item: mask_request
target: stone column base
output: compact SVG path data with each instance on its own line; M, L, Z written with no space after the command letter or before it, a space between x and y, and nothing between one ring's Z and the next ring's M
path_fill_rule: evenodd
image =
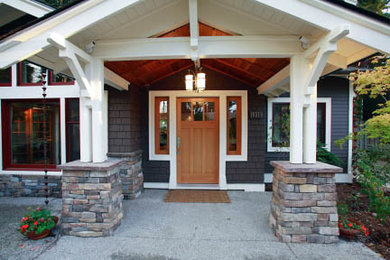
M342 172L341 168L319 162L315 164L293 164L287 161L272 161L270 165L275 166L273 176L273 194L270 218L270 224L279 240L283 242L304 243L333 243L338 241L339 231L338 225L337 202L337 197L335 179L335 172Z
M121 190L119 171L123 161L110 159L101 163L83 163L79 161L75 161L58 166L63 170L62 185L62 198L63 204L61 229L63 234L84 237L98 237L111 235L121 222L123 215L122 203L123 197Z
M123 162L120 168L120 177L122 184L122 192L124 196L124 199L135 199L142 193L143 189L143 183L144 181L142 167L142 150L128 153L108 153L108 156L114 158L120 158Z

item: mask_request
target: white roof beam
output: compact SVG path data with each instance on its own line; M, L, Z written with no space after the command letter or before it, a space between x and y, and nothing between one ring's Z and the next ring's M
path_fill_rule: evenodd
M128 90L128 88L130 84L130 82L129 82L114 72L108 69L109 68L104 68L104 74L105 78L104 80L105 84L107 84L121 91L124 90Z
M274 90L286 84L289 84L290 66L291 65L288 65L275 74L265 82L259 86L257 87L258 93L259 94L264 94Z
M28 58L38 53L47 48L50 44L47 40L51 33L55 32L59 32L66 38L70 37L84 29L133 4L140 0L128 0L124 1L120 0L95 0L93 1L85 1L79 4L78 6L58 15L45 20L45 22L34 25L6 39L0 46L3 51L0 55L0 68L6 67ZM20 42L19 44L13 45L9 45L9 41ZM3 48L3 46L8 46L8 48ZM4 50L7 50L5 54Z
M199 58L253 58L257 57L262 58L284 58L303 53L299 42L296 36L206 36L199 36ZM115 61L126 60L174 59L191 59L190 37L173 37L171 38L157 38L96 41L95 49L92 56L105 60Z
M389 26L370 18L363 16L321 0L289 0L287 5L285 1L265 0L255 0L258 2L290 15L294 16L302 20L326 30L330 31L340 24L351 24L351 29L348 38L386 53L390 53L390 45L387 43L390 35L390 30Z
M303 55L307 58L312 55L313 52L317 50L317 46L319 48L318 52L313 62L305 83L306 90L306 94L309 95L313 94L315 92L316 84L327 63L329 58L331 54L337 51L337 41L346 36L349 32L349 25L341 25L332 30L329 34L319 41L313 46L308 49Z
M54 10L54 8L48 6L34 1L28 0L0 0L0 4L5 4L21 11L36 17L41 17Z
M191 59L193 60L196 66L200 66L199 53L199 33L198 12L198 1L196 0L189 0L189 15L190 35Z

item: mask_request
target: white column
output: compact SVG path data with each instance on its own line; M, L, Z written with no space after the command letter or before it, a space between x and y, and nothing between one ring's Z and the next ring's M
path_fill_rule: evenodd
M105 120L105 116L107 113L103 111L106 107L104 104L104 65L103 61L95 58L91 64L90 73L90 83L92 91L91 95L92 107L92 162L104 162L107 158L107 135L105 132L107 128L106 123L107 125L107 120Z
M66 111L65 113L66 105L65 98L60 98L60 126L61 132L60 130L61 149L61 164L67 163L66 162L66 158L67 156L66 149L67 144L66 139L67 141L66 132Z
M91 123L91 110L89 106L91 102L89 98L84 97L80 97L79 111L80 115L80 161L83 162L91 162L92 160L92 139L91 130L92 132Z
M303 162L305 163L312 164L316 163L316 158L317 148L316 150L317 142L317 84L314 88L314 93L308 97L309 102L309 106L305 107L303 111L303 121L304 125L303 134Z
M293 163L299 164L303 163L303 109L305 93L304 92L304 87L307 73L309 69L309 64L306 60L302 55L296 55L291 58L290 65L290 132L290 162Z

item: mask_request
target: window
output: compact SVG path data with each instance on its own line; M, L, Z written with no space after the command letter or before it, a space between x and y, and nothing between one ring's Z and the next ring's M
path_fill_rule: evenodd
M65 109L66 113L66 128L67 150L67 162L68 162L80 159L80 131L79 108L79 99L75 98L66 99L66 105Z
M290 130L290 98L275 98L268 100L268 151L271 152L277 151L282 152L289 152ZM317 98L317 139L319 143L324 145L324 147L330 151L330 136L331 102L331 98Z
M3 70L0 70L0 86L12 86L12 71L11 67Z
M47 69L43 67L27 61L23 61L18 64L18 85L23 86L40 86L42 83L42 73L46 73Z
M23 169L28 168L43 169L45 164L44 155L44 132L46 128L47 146L47 162L48 168L56 168L56 165L60 163L60 108L58 100L46 100L46 114L47 122L45 128L44 119L44 109L43 100L24 100L20 101L8 100L3 102L2 107L2 113L3 119L2 123L3 131L3 160L5 169Z
M169 154L169 97L156 97L155 100L155 154Z
M227 97L227 155L241 155L241 140L242 132L241 127L242 129L241 106L241 97Z
M50 70L49 75L49 85L72 85L74 84L74 80L73 78L61 73L55 74L54 73L54 72Z

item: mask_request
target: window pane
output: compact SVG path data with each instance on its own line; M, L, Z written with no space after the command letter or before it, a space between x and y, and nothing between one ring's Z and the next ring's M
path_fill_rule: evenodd
M289 104L287 103L273 103L273 119L272 136L272 140L273 146L280 147L288 147L289 145L290 122L290 111Z
M193 105L194 121L203 121L204 107L204 102L194 102Z
M326 104L324 103L318 103L317 106L317 140L323 145L327 144L326 143L325 137L326 121Z
M237 149L237 101L231 99L228 103L228 124L229 130L228 128L229 133L229 137L228 143L229 145L228 150L231 151L236 151Z
M44 147L45 115L42 103L31 103L22 102L18 103L12 103L10 108L11 124L11 164L24 165L45 164L44 155ZM47 164L55 165L60 163L60 145L59 141L60 131L59 108L59 102L48 102L46 108L46 117L47 159Z
M21 75L22 73L21 78L22 82L20 83L41 83L42 81L42 75L45 71L46 73L46 69L38 65L25 61L23 61L21 65L21 70L22 68Z
M7 84L11 84L11 68L6 68L8 69L0 70L0 85Z
M80 159L80 143L79 108L79 99L66 99L66 106L67 140L67 162L72 161Z
M74 81L74 79L73 78L61 73L55 74L52 72L51 71L52 75L51 73L51 83L73 83Z
M181 120L184 121L192 121L191 106L191 102L182 102L181 105Z
M205 109L206 111L205 116L205 120L208 121L215 121L215 102L205 102Z
M159 108L160 106L160 117L159 121L160 135L160 143L159 141L160 150L164 151L165 149L167 152L168 148L168 117L168 100L163 100L165 101L160 101Z

